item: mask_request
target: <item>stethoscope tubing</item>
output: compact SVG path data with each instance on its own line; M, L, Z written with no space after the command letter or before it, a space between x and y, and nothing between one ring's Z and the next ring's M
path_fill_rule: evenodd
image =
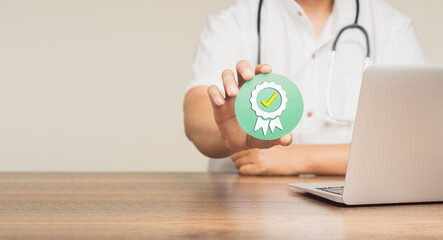
M370 57L371 53L370 48L369 37L367 32L364 27L358 24L359 14L359 0L356 0L356 14L355 18L354 23L346 26L341 29L337 35L333 43L330 60L327 82L326 93L326 111L328 116L327 118L330 123L334 123L340 125L348 125L353 124L354 120L356 116L356 109L353 114L352 118L346 119L342 119L335 116L331 109L332 109L331 103L330 94L332 87L332 78L334 70L336 57L337 45L340 38L343 33L348 30L352 29L356 29L360 31L364 35L366 44L366 56L364 66L362 72L370 63ZM261 64L261 11L262 13L263 0L260 0L259 3L257 19L258 48L257 64Z

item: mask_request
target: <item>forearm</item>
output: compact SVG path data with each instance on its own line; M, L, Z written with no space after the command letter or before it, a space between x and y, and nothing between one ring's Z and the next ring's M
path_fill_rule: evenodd
M214 120L212 107L207 94L207 87L201 87L196 87L192 89L186 94L184 102L184 120L185 132L189 140L191 140L198 150L203 154L209 157L216 158L228 157L231 153L227 148L221 136L218 128Z
M350 144L338 144L336 145L295 145L296 148L299 148L300 154L303 156L301 165L303 166L298 173L308 173L330 175L345 175L348 161L350 148Z

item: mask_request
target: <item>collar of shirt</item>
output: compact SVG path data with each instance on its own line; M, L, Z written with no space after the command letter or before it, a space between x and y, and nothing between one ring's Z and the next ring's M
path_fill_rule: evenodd
M344 27L348 25L353 24L355 17L356 11L356 7L355 0L333 0L333 8L323 29L320 36L317 38L313 28L313 26L307 15L301 6L294 0L282 0L283 5L286 12L290 14L294 20L301 24L309 33L315 43L315 47L313 51L317 51L324 46L334 40L340 30Z

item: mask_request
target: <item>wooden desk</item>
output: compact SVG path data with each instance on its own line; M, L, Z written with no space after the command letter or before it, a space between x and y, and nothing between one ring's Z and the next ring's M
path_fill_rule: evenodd
M390 239L443 239L443 204L421 204L361 207L344 207L304 194L291 192L286 184L290 182L323 181L340 181L340 177L301 178L297 177L242 177L232 174L185 173L0 173L0 239L210 239Z

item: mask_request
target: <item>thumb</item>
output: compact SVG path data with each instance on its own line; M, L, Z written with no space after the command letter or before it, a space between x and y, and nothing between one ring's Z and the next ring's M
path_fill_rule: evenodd
M255 138L250 135L247 135L246 143L248 148L269 148L278 145L288 146L289 145L292 143L292 135L290 134L288 134L278 139L272 140L263 140Z
M291 135L290 133L286 135L279 139L277 140L279 140L281 145L286 146L290 145L292 142L293 141L292 134Z

